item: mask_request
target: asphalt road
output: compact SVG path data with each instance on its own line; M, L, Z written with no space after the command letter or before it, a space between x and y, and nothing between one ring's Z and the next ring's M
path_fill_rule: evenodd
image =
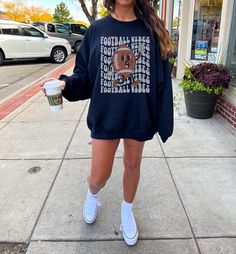
M51 60L43 59L31 59L33 60L10 61L4 63L0 68L0 102L5 100L13 95L31 84L41 78L48 73L60 66L59 64L54 64L49 61ZM75 54L71 54L67 59L68 60L75 57Z

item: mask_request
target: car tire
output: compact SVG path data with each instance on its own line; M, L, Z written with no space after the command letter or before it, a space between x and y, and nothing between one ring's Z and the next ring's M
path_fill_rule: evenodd
M4 58L2 52L0 52L0 67L2 65Z
M65 60L67 56L65 49L64 49L61 47L57 47L53 49L51 53L51 61L55 63L61 63L65 62Z
M77 53L79 49L81 42L76 42L74 48L74 53Z

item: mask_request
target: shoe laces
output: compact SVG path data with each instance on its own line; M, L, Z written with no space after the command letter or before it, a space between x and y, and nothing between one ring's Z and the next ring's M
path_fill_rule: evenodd
M101 206L101 203L98 198L94 197L90 196L92 197L88 197L86 200L85 204L85 208L91 210L93 209L94 210L98 207L96 206Z

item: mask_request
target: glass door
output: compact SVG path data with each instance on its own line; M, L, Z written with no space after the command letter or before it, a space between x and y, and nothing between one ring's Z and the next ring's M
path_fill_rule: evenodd
M229 45L227 53L227 65L231 72L233 77L233 80L232 85L236 87L236 28L235 30L236 25L236 21L235 17L236 13L236 2L234 2L234 6L233 15L231 26L231 30L229 42Z
M192 41L191 54L191 60L202 60L212 62L214 63L216 61L216 57L218 50L218 42L220 26L223 0L195 0L194 12L193 29Z

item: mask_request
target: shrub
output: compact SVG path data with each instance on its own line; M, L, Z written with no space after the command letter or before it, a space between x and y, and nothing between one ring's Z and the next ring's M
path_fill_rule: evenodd
M223 88L228 88L229 84L231 80L231 75L228 69L224 65L220 64L217 64L205 62L189 67L185 66L185 74L182 81L181 80L180 87L181 87L186 91L191 91L189 92L198 91L204 91L210 93L214 93L220 95L222 92Z

